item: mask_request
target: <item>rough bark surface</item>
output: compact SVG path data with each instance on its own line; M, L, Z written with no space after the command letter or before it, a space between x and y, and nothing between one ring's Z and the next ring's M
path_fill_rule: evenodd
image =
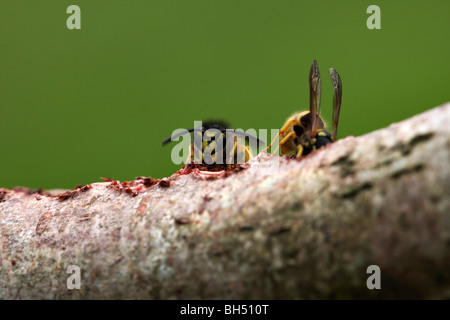
M18 190L0 189L0 299L259 299L386 298L450 298L450 103L409 119L360 137L348 137L298 160L262 154L251 160L246 169L217 179L205 180L196 172L173 175L162 182L148 182L137 193L114 182L95 183L65 196L55 197ZM369 290L366 285L369 265L378 265L381 271L381 290ZM81 289L68 290L67 285L68 265L78 265L81 270Z

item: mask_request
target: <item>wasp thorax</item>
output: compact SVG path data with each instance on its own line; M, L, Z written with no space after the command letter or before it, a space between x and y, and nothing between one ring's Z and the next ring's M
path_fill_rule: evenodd
M311 113L308 111L304 111L306 112L301 112L298 117L297 120L298 125L302 127L305 131L309 131L311 128L312 124ZM319 115L318 117L318 122L319 120L318 127L320 129L321 129L325 128L325 124L321 117Z
M298 114L296 120L296 124L292 127L295 133L295 137L293 140L294 145L296 145L297 151L300 147L302 151L302 155L306 155L314 150L318 149L327 144L331 142L331 134L325 130L325 124L321 117L317 117L318 124L317 126L318 128L315 136L310 137L311 128L312 124L311 114L309 111L305 111Z

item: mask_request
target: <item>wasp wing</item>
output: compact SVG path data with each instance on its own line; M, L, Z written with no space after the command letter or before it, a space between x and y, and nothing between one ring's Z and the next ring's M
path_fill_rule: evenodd
M333 119L333 129L332 140L335 141L337 136L337 131L340 111L342 98L342 83L340 77L338 73L335 69L331 68L329 72L332 82L334 88L333 105L333 111L332 115Z
M251 138L252 139L257 142L260 146L266 145L265 141L262 140L256 136L242 131L228 129L221 131L227 134L231 133L231 135L239 136L245 138L249 138L249 142Z
M315 59L312 64L309 77L310 95L310 113L311 125L309 134L311 138L315 137L317 133L319 124L320 103L321 97L321 80L317 62Z

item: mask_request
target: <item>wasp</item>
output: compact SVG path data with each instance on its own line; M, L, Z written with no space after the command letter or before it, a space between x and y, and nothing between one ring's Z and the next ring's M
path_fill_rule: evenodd
M342 98L342 83L339 74L335 69L331 68L329 72L334 89L333 104L333 131L331 134L327 129L324 120L320 117L321 81L318 65L315 59L311 66L309 78L310 98L310 110L297 113L288 118L276 137L268 147L262 151L268 150L274 143L279 136L280 141L279 146L281 154L286 154L292 152L296 152L296 157L298 158L324 146L336 140L339 116ZM278 152L278 148L273 153Z
M253 142L266 144L257 137L248 133L232 130L227 122L222 120L209 120L204 122L201 127L184 130L182 132L176 133L162 142L162 147L176 138L189 133L194 133L194 143L190 145L189 152L186 162L186 164L198 159L202 159L202 164L230 164L243 163L249 161L254 156L249 146L235 138L241 137L245 139L254 139Z

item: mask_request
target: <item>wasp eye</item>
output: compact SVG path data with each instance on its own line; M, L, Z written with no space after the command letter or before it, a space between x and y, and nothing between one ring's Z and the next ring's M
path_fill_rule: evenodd
M300 126L296 125L294 127L294 131L297 136L299 136L303 135L304 131L304 128Z

